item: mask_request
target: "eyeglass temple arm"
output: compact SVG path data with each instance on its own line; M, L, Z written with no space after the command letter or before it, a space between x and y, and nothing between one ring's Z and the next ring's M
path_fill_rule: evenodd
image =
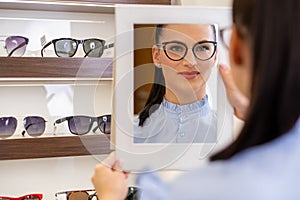
M65 117L63 118L58 119L54 122L53 126L54 124L54 129L53 134L56 135L56 128L57 130L56 124L59 124L69 119L67 118L69 117Z
M105 45L104 48L105 49L111 48L114 47L114 43L110 43L112 44Z
M51 45L53 41L51 41L49 42L43 46L43 48L41 50L41 55L43 58L43 52L45 49L46 48L50 45Z
M93 132L94 134L99 127L100 130L100 124L98 127L98 125L92 130Z
M8 54L8 57L12 57L11 56L15 51L24 46L28 44L26 41L24 42L23 42L20 44L15 48Z
M69 119L67 118L69 117L65 117L63 118L58 119L54 122L54 126L57 124L59 124Z

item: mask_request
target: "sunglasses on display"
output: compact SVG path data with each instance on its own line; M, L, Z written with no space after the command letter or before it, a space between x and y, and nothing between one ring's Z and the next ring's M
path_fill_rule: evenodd
M95 190L93 189L89 190L85 190L69 191L59 192L55 194L55 198L58 200L63 198L60 198L58 197L63 195L66 197L62 199L69 200L98 200L97 194ZM137 191L138 191L137 187L128 187L128 192L126 197L125 200L137 200Z
M27 45L29 41L29 39L25 37L21 36L10 36L5 39L5 44L4 48L6 49L8 56L8 57L15 56L23 56L26 50Z
M46 125L46 121L43 117L37 116L28 116L23 119L23 124L25 129L22 133L23 137L25 134L26 131L30 136L39 136L43 134L45 130ZM0 120L0 138L4 138L12 136L15 133L17 125L17 119L14 117L1 117Z
M59 196L64 195L65 195L65 198L63 199L70 200L98 200L97 195L95 190L78 190L76 191L69 191L59 192L55 194L55 197L57 200L62 198L58 198Z
M55 129L53 130L56 130L56 125L66 121L68 122L68 126L69 130L72 134L79 135L83 135L89 133L95 121L97 125L93 130L94 134L98 128L99 128L102 133L109 134L111 129L111 115L105 115L97 117L93 117L80 115L77 116L71 116L58 119L54 122L54 125Z
M43 195L41 194L27 194L29 195L25 195L20 197L12 197L0 196L0 200L42 200Z
M85 57L101 57L103 54L104 49L106 49L110 48L114 46L114 44L105 45L105 40L93 38L89 39L79 40L71 38L58 38L60 39L55 39L51 41L44 45L41 51L41 55L43 58L44 54L45 53L43 53L48 46L52 44L54 45L54 49L55 53L58 57L73 57L77 51L79 44L83 44L83 49L85 53Z

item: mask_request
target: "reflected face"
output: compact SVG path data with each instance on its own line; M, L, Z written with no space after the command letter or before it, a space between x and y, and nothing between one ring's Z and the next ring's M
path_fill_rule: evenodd
M206 24L169 24L164 26L160 37L159 46L154 46L152 50L154 63L162 68L166 83L166 99L170 93L178 99L182 95L191 95L192 91L196 97L200 99L205 95L205 86L210 74L216 60L216 55L215 34L212 25Z

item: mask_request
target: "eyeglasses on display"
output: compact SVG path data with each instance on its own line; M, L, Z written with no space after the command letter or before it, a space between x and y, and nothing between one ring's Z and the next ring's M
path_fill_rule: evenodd
M230 39L231 37L232 31L231 27L228 27L220 29L219 34L220 32L220 37L222 42L227 49L229 48Z
M128 192L125 200L137 200L138 198L138 187L131 186L129 187L128 188Z
M41 55L43 58L44 54L45 53L43 53L48 46L52 44L54 45L55 54L59 57L73 57L77 51L79 44L82 44L85 55L84 57L101 57L103 54L104 49L110 48L113 47L113 44L105 45L105 40L94 38L79 40L71 38L58 38L60 39L55 39L51 41L44 45L41 51Z
M64 197L63 199L68 200L98 200L97 194L95 190L93 189L89 190L78 190L70 191L58 192L54 195L57 200L61 200L62 198L59 198L59 196L63 196L64 195L65 199ZM128 188L128 192L126 197L125 200L137 200L137 196L138 188L136 187L131 186L129 187Z
M5 39L5 44L4 48L5 48L8 54L8 57L15 56L20 56L24 55L24 54L26 50L27 45L29 41L29 39L25 37L21 36L10 36Z
M94 134L98 128L99 128L102 133L109 134L111 129L111 115L105 115L97 117L93 117L81 115L77 115L79 116L72 116L66 117L59 119L57 119L54 123L55 131L56 129L56 124L59 124L65 121L68 121L68 126L69 130L72 134L79 135L83 135L88 133L91 129L95 121L96 123L97 121L97 125L93 130Z
M177 61L182 60L187 54L189 49L187 45L185 43L178 41L170 41L166 42L162 42L162 46L165 54L170 60ZM192 51L195 57L200 60L203 61L210 60L208 59L212 58L216 51L217 46L217 42L213 41L199 41L192 47Z
M65 199L68 200L98 200L97 195L95 190L78 190L76 191L71 191L57 192L55 195L55 197L57 200L62 198L57 198L61 195L65 195Z
M14 197L0 196L0 200L42 200L43 195L41 194L29 194L19 197Z
M43 117L37 116L28 116L23 119L23 124L25 129L22 133L23 137L25 134L26 131L30 136L39 136L43 134L45 130L46 124L45 126L46 121ZM14 117L0 117L0 137L3 138L9 137L13 135L15 133L17 125L17 119Z

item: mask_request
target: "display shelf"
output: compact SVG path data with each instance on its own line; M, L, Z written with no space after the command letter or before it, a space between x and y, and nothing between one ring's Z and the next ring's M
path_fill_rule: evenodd
M0 139L0 160L23 159L43 158L52 157L82 156L83 155L95 155L106 154L111 152L110 147L110 139L109 135L100 134L98 135L70 136L41 137L37 138L29 138L7 139Z
M59 58L51 57L47 58L27 57L0 57L0 78L10 79L25 78L47 78L45 79L54 78L72 78L76 79L85 78L112 78L112 74L113 60L112 58Z
M149 4L154 5L152 4L163 5L171 5L171 0L110 0L112 1L106 0L85 0L87 1L79 0L66 1L60 0L53 1L49 0L40 1L34 0L5 0L0 2L0 9L26 10L52 11L76 12L102 13L114 13L114 4Z
M17 81L17 85L23 85L28 88L32 84L58 83L62 84L69 80L75 81L80 80L88 80L86 84L95 84L89 80L113 79L113 58L82 58L76 57L68 58L46 57L23 57L0 57L0 84L4 87L14 85ZM60 0L43 0L39 1L35 0L9 0L0 2L1 20L24 19L34 20L42 11L45 19L62 21L60 20L71 21L73 17L77 20L97 21L99 19L97 14L114 14L115 8L115 4L148 4L171 5L171 0L115 0L111 1L99 0L74 0L70 1ZM99 135L69 136L61 136L41 137L33 138L29 137L0 139L0 160L23 159L74 156L91 155L106 154L110 152L110 135ZM17 9L21 14L15 15ZM15 26L12 24L12 31ZM107 20L107 15L103 17ZM60 14L54 14L60 11ZM77 35L80 35L77 31Z

